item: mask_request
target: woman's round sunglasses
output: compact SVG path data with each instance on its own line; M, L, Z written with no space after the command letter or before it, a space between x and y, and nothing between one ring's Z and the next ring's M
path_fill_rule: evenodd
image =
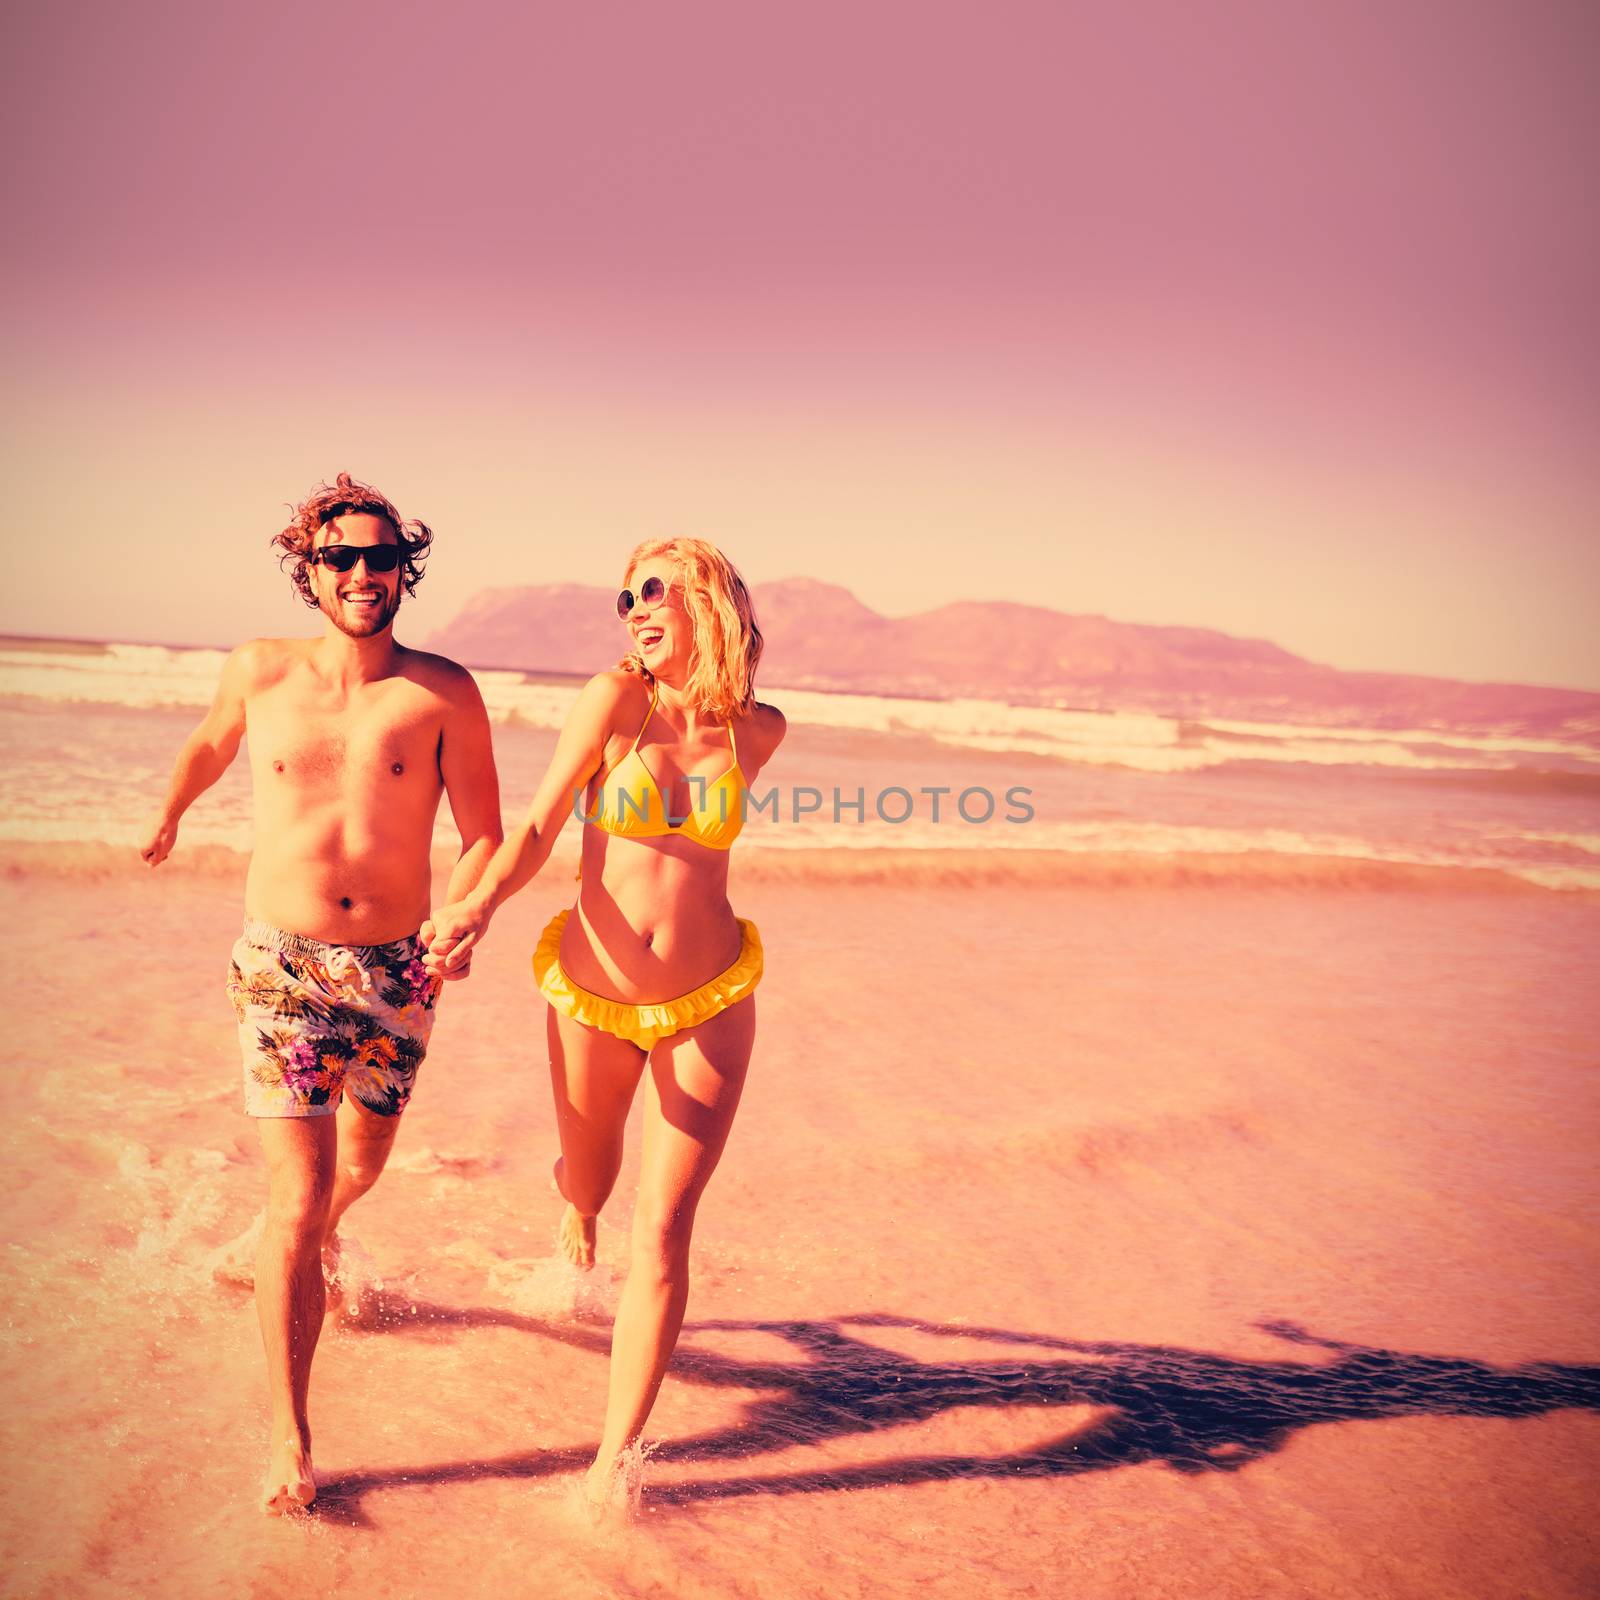
M662 601L666 593L666 586L660 576L651 576L645 579L638 592L637 601L633 592L625 587L617 596L616 609L619 619L626 621L637 603L641 602L647 605L653 605Z
M365 545L332 544L313 551L307 558L310 564L321 564L338 573L347 573L353 570L358 561L364 558L367 570L372 573L387 573L396 569L401 556L401 547L397 544L378 544Z

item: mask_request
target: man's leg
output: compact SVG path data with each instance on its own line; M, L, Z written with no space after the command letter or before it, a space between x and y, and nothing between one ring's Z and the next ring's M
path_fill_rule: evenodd
M380 1115L364 1106L347 1091L336 1117L338 1131L336 1172L324 1238L331 1244L346 1209L374 1186L389 1158L401 1119L399 1115Z
M368 1109L347 1092L336 1115L313 1120L337 1123L337 1157L322 1244L324 1261L329 1278L336 1277L339 1263L338 1224L349 1207L374 1186L390 1155L400 1122L400 1115L383 1115ZM264 1212L238 1237L211 1254L211 1273L218 1281L252 1287L265 1219Z
M311 1365L326 1306L321 1253L334 1186L337 1145L335 1117L325 1116L261 1118L257 1121L268 1173L269 1197L255 1273L255 1295L267 1361L272 1416L269 1470L263 1489L263 1509L276 1515L309 1503L315 1494L308 1407Z

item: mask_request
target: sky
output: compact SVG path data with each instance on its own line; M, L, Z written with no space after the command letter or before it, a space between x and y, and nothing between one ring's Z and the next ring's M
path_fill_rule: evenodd
M612 585L638 538L688 532L716 540L754 581L801 575L839 583L891 616L985 597L1264 638L1333 666L1600 688L1600 312L1594 156L1600 149L1600 10L1578 3L1209 4L881 3L455 6L152 4L121 8L28 0L7 13L4 444L8 510L0 631L212 643L312 626L267 550L291 503L342 469L376 484L438 535L426 583L402 615L401 637L423 638L482 588L549 582Z

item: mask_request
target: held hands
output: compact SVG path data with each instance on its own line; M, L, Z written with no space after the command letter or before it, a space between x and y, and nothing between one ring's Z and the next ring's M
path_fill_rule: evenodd
M424 968L432 976L448 980L458 980L469 975L474 946L487 930L492 913L488 905L470 898L439 908L421 927L420 936L428 947L423 959Z
M155 868L169 855L175 844L178 830L176 821L168 821L163 815L145 833L143 842L139 848L140 857L150 867Z

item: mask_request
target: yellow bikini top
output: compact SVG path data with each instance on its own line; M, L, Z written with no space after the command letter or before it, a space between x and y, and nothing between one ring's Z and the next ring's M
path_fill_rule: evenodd
M658 703L658 689L653 683L651 706L630 750L599 783L599 811L588 816L591 823L612 835L640 839L670 836L685 836L710 849L730 850L744 823L742 799L748 787L739 765L732 724L728 728L733 764L720 776L711 780L689 779L693 804L687 816L669 823L666 802L637 747Z

